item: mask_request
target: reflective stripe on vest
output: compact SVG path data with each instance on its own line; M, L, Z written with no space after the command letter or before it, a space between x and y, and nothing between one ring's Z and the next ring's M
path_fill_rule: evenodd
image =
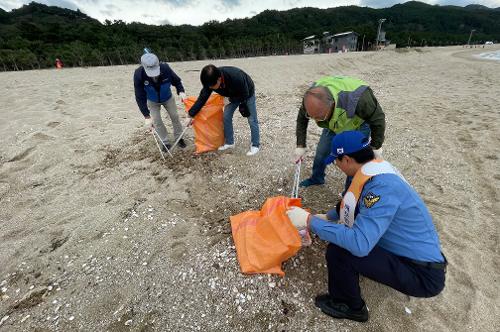
M404 178L394 166L392 166L389 162L378 159L376 159L365 164L357 171L349 188L343 198L341 203L339 217L340 217L339 222L349 227L353 227L355 220L355 210L357 205L365 183L375 175L384 174L393 174L397 175L406 182Z

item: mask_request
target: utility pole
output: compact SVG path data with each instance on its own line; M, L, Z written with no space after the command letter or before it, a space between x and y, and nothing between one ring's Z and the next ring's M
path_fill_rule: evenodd
M364 45L365 35L363 35L362 43L361 47L361 51L365 50L364 49Z
M384 18L380 19L379 20L378 31L377 33L376 48L378 52L379 43L379 39L381 30L382 23L386 21L386 19Z
M470 33L469 39L468 40L467 45L470 46L470 43L473 32L477 31L474 29L472 29Z

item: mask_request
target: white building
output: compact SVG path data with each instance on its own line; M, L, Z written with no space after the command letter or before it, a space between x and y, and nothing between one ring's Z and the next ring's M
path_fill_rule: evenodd
M326 39L325 48L327 52L335 52L344 51L342 52L351 51L357 51L357 46L358 38L359 34L352 31L335 34L327 37Z
M319 53L320 51L320 40L318 37L317 39L315 35L313 35L303 39L303 53L306 54L310 54Z

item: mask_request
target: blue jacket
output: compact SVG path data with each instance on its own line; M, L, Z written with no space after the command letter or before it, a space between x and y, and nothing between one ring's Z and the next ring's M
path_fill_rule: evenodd
M443 262L444 258L441 253L439 240L431 216L424 203L412 187L402 179L394 174L380 174L371 178L364 186L357 206L354 225L350 228L342 224L333 223L316 217L312 217L310 223L311 230L322 239L335 244L349 251L354 255L360 257L367 256L376 244L396 255L424 262ZM326 213L330 220L339 220L338 214L334 209Z
M159 103L162 103L168 100L172 97L171 89L171 85L175 85L178 94L185 91L180 78L175 73L169 66L168 64L162 63L160 66L160 75L158 81L156 82L151 78L147 76L142 66L136 69L134 73L134 86L136 102L142 114L147 118L150 114L149 110L147 107L147 100Z

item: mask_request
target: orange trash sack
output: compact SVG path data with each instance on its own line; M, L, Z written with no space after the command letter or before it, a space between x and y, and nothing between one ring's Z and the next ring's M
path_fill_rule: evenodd
M283 277L285 274L281 267L282 263L297 253L301 246L301 238L298 231L293 225L286 214L286 210L293 206L301 207L301 199L281 196L268 198L260 211L247 211L230 217L233 238L237 253L237 257L240 264L241 271L247 274L266 273L277 274Z
M195 142L195 153L201 153L215 150L224 144L223 112L224 105L224 101L222 96L213 92L207 102L197 115L192 125L194 130ZM189 111L198 98L191 96L185 99L184 98L185 111Z

